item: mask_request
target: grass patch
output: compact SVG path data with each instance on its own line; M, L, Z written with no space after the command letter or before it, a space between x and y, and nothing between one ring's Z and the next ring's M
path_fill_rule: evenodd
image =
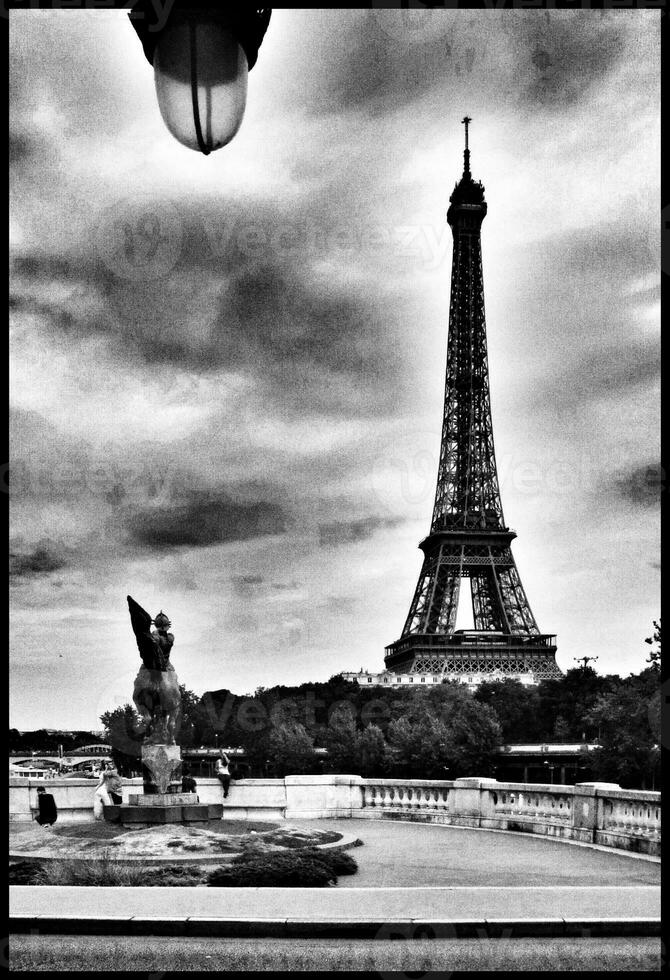
M79 886L140 886L145 884L147 869L140 866L122 864L111 858L106 852L98 858L89 860L64 859L45 862L40 870L39 880L34 883L44 885Z
M112 887L171 886L190 886L203 884L206 876L206 869L184 865L151 867L125 864L106 857L96 860L82 860L66 859L39 863L23 861L10 863L9 874L9 884Z
M75 838L94 841L111 839L127 832L128 828L102 821L92 821L84 823L55 824L52 829L56 837Z

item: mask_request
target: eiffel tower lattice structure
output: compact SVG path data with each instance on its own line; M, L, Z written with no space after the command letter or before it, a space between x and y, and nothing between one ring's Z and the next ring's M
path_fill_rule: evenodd
M385 673L432 674L476 684L483 680L511 676L528 683L563 675L555 660L556 636L541 633L531 610L510 548L516 533L505 525L497 476L491 416L481 249L481 226L487 211L483 185L471 178L468 139L469 117L465 117L464 171L451 196L447 219L454 235L444 417L436 495L430 534L419 544L425 558L401 637L386 648ZM469 577L475 630L455 630L460 584L463 577Z

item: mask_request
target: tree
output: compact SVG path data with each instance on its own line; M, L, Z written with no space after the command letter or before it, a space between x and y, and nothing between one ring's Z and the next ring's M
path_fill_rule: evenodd
M388 764L388 747L382 731L377 725L370 724L357 736L356 751L358 759L358 766L355 771L364 777L381 777L386 771Z
M178 722L176 736L176 741L183 747L192 747L197 744L197 726L198 718L197 711L200 701L199 697L183 685L179 685L181 697L181 711Z
M656 649L651 650L646 662L651 664L653 670L661 671L661 620L657 621L653 621L654 631L652 636L645 639L645 643L652 645L656 644Z
M115 764L120 774L129 776L141 770L142 723L139 714L132 705L126 704L110 711L103 713L100 717L104 729L105 739L112 747L112 756Z
M495 712L501 727L501 741L506 744L518 742L530 742L541 739L541 727L538 716L539 708L538 690L509 677L499 681L486 681L479 685L473 695L475 700L492 708Z
M112 747L112 757L121 774L128 775L141 770L141 753L143 724L137 711L129 702L124 705L103 713L100 717L104 730L104 738ZM189 747L196 744L194 736L194 721L200 701L197 695L180 684L181 702L181 712L175 734L176 742L183 747Z
M446 734L447 758L450 770L449 778L456 778L460 776L486 776L493 772L494 761L501 737L501 728L494 710L487 705L471 699L462 701L449 716L446 722Z
M585 735L587 739L597 736L597 727L591 719L590 711L601 696L605 694L618 679L600 675L590 666L568 670L564 677L541 681L537 688L539 722L537 736L540 741L550 741L554 736L554 731L558 718L562 719L561 726L562 738L579 743Z
M323 743L328 752L327 766L329 771L343 773L349 772L354 773L358 764L358 735L354 708L347 704L337 705L333 711L328 725L323 734Z
M286 721L272 727L269 734L268 745L270 758L277 776L295 775L306 774L314 771L316 758L313 741L302 724L294 721Z
M552 734L555 739L560 742L565 742L569 740L571 735L570 727L562 715L558 715L554 725L554 729Z
M420 718L404 716L391 721L387 731L390 748L390 756L393 760L395 768L399 770L398 775L410 778L445 778L445 768L447 761L447 749L446 744L447 736L445 724L428 711Z
M631 675L614 688L601 696L591 710L588 720L599 727L601 734L599 751L590 754L596 779L615 782L627 789L648 789L658 781L660 761L660 693L658 671L652 667L638 675Z

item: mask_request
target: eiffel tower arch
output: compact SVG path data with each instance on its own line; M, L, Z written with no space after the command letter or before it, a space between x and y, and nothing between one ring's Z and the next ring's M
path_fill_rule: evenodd
M401 637L386 648L386 673L429 674L477 683L487 678L510 676L528 683L563 675L555 661L556 635L541 633L530 607L510 548L516 533L505 525L496 468L490 402L481 245L481 226L487 211L483 185L471 178L468 139L469 117L465 117L464 171L451 196L446 218L454 235L443 428L435 502L429 535L419 545L425 557ZM463 577L470 579L475 630L455 630L460 586Z

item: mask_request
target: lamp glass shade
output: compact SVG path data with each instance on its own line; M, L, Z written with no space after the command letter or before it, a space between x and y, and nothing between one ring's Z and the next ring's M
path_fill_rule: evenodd
M192 18L167 27L158 41L154 55L155 84L160 111L167 128L179 142L192 149L208 152L226 145L234 136L240 127L246 106L248 67L246 55L233 34L216 21L203 21Z

